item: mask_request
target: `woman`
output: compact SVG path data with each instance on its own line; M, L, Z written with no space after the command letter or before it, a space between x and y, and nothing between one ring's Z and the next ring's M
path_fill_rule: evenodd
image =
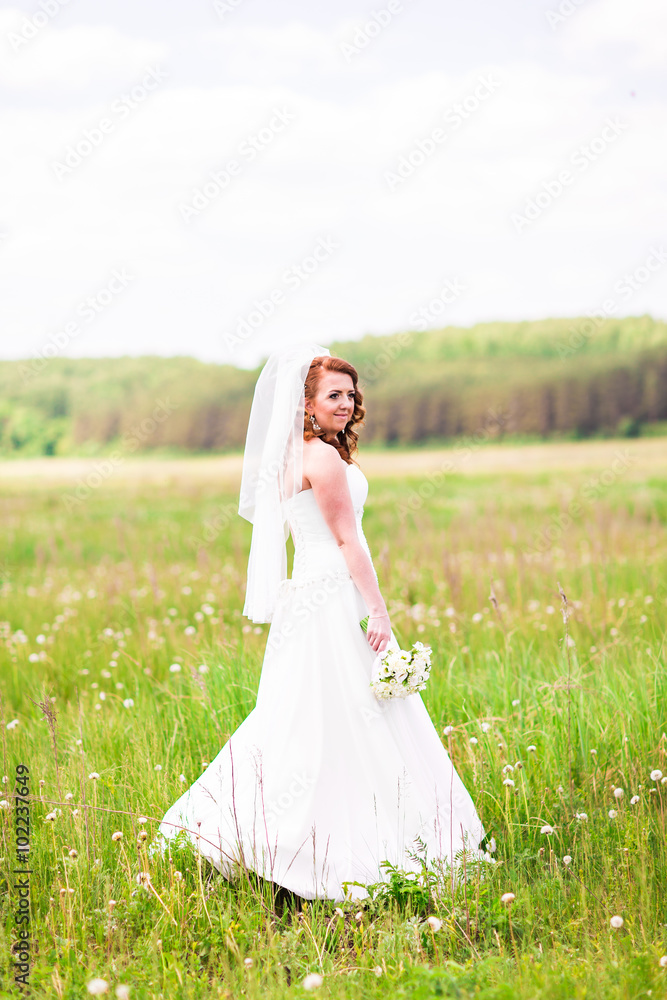
M255 707L197 781L165 814L158 832L169 839L183 829L215 867L228 877L247 868L304 898L363 898L368 894L364 886L388 878L383 860L406 871L420 871L416 851L454 863L463 849L480 858L484 830L471 799L449 759L419 694L378 702L369 686L373 662L395 639L361 523L369 484L353 457L365 410L355 368L318 345L305 345L271 355L261 373L254 394L245 449L239 512L253 523L244 614L255 622L271 622ZM285 544L289 529L295 549L292 577L287 580ZM358 623L369 615L366 635Z

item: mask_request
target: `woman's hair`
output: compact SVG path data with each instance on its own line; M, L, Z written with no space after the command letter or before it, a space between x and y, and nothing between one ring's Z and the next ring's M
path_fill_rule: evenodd
M358 433L354 430L355 426L363 424L366 410L363 404L363 395L358 386L358 374L353 365L341 358L326 355L314 357L305 381L305 399L313 400L317 392L321 376L323 371L338 372L351 376L354 388L354 411L345 428L337 433L333 442L327 442L337 449L341 457L348 464L352 464L352 457L357 449ZM315 431L307 411L304 416L304 440L309 440L315 437L324 437L324 430Z

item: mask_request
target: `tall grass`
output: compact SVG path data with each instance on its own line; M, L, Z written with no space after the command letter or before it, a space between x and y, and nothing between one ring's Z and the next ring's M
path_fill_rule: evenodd
M427 640L434 649L434 668L423 699L496 844L495 861L451 896L426 868L421 886L399 874L362 903L300 902L247 874L229 883L184 844L174 863L146 852L157 824L169 805L191 784L253 707L268 626L251 626L241 615L250 526L236 518L205 548L187 544L234 494L222 494L216 481L172 482L168 488L108 481L71 514L65 512L60 487L6 491L0 498L6 535L3 555L1 681L3 807L0 811L0 995L14 995L11 945L15 937L13 790L16 765L27 764L31 775L32 995L81 998L93 977L131 986L131 997L300 997L306 974L322 974L321 996L534 998L664 996L667 988L667 919L666 784L649 776L658 769L667 775L667 683L665 651L667 541L664 469L619 476L559 532L551 528L590 479L591 471L448 478L434 494L405 514L400 504L422 481L372 480L364 524L393 622L402 637Z

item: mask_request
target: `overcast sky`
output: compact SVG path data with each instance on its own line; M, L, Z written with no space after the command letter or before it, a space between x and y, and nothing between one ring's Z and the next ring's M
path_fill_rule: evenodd
M307 339L323 343L426 326L604 313L667 318L667 86L667 4L660 0L467 0L466 4L427 0L338 0L334 3L281 0L33 0L20 6L0 4L1 175L0 244L0 357L182 354L245 366L257 365L274 346Z

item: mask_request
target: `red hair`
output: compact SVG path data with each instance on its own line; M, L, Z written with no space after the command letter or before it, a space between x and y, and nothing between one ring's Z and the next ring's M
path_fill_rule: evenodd
M345 428L337 433L334 441L325 443L332 444L347 464L352 464L352 457L357 451L358 434L354 428L363 424L366 410L363 404L363 395L358 387L358 374L353 365L341 358L325 355L314 357L305 381L305 398L312 401L317 393L323 371L342 373L351 376L354 388L354 411ZM323 437L325 430L315 431L307 411L304 416L304 440L309 440L315 437Z

